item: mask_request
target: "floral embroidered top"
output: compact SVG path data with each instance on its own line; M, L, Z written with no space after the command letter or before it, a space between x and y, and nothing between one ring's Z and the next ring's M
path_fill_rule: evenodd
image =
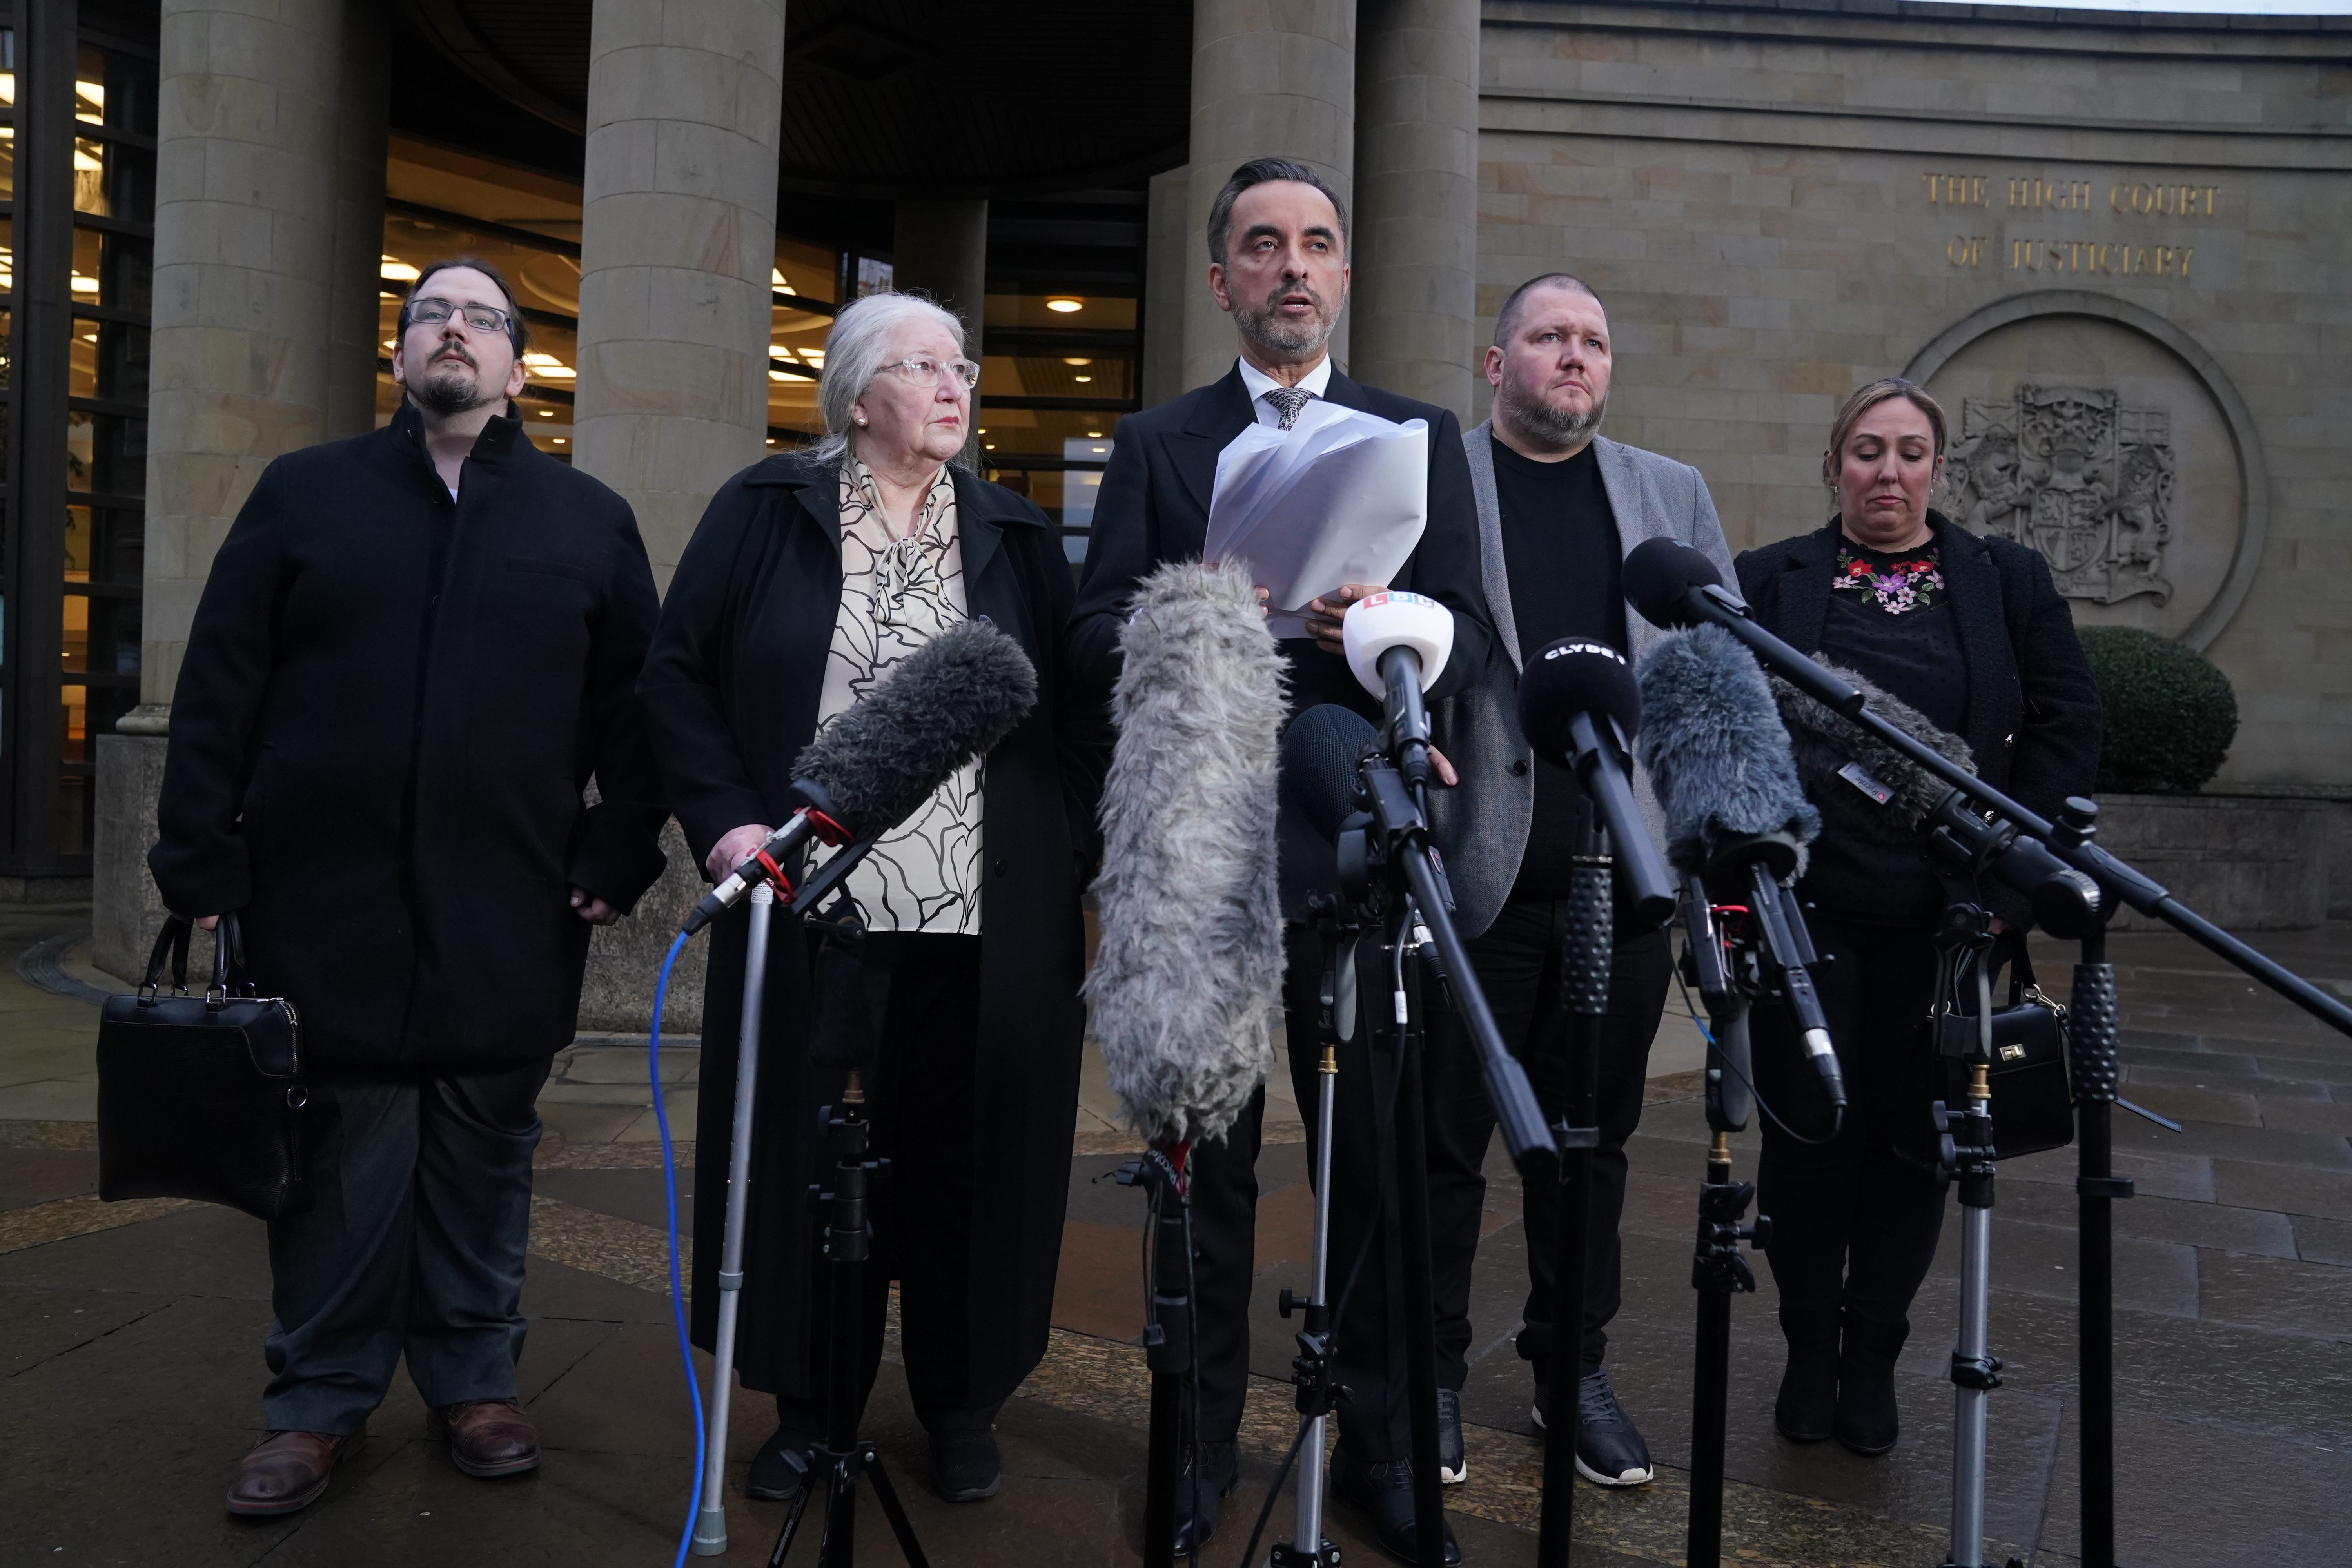
M844 586L818 704L820 731L889 676L892 668L940 632L969 618L954 488L949 467L942 465L920 504L910 534L894 539L870 472L855 456L844 458L838 489ZM978 934L981 929L982 767L977 762L961 768L898 829L884 837L845 883L871 930Z
M1945 587L1939 566L1939 547L1931 542L1907 552L1884 552L1842 542L1832 570L1832 590L1854 595L1859 601L1894 616L1926 608L1943 601Z

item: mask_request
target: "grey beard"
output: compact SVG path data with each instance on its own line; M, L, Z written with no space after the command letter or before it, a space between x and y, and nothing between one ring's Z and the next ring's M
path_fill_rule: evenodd
M1541 400L1524 401L1507 388L1497 388L1497 402L1512 425L1561 450L1578 447L1587 441L1601 423L1605 413L1605 399L1582 415L1566 413Z
M1270 355L1310 355L1323 349L1335 328L1338 313L1335 309L1327 318L1319 315L1314 324L1288 327L1277 322L1271 309L1259 312L1239 308L1234 312L1240 331L1250 342Z
M439 417L451 417L478 408L486 400L481 394L478 378L468 378L461 374L445 372L430 374L413 389L416 400L425 410Z

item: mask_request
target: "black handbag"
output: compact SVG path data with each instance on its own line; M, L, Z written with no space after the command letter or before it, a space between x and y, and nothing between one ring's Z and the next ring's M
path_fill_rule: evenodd
M2076 1135L2073 1095L2067 1063L2066 1009L2038 987L2021 931L2004 938L2010 961L2009 1005L1992 1012L1990 1035L1992 1058L1988 1074L1997 1161L2067 1146Z
M202 997L189 995L185 980L191 922L172 916L159 935L139 991L110 997L103 1004L98 1044L98 1120L102 1200L179 1196L231 1206L267 1221L304 1212L313 1202L306 1164L309 1101L300 1027L294 1005L282 998L260 998L245 974L241 937L234 913L218 921L212 984ZM166 962L171 965L172 990L163 990Z

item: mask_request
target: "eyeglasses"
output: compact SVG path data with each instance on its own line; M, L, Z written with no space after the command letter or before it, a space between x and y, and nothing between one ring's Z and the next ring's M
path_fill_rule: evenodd
M959 359L943 363L928 357L916 357L896 362L887 367L897 372L907 381L920 386L939 386L943 376L951 376L967 390L976 387L981 373L980 365L968 360Z
M508 312L498 308L477 304L458 306L447 300L429 298L415 300L410 303L407 313L410 325L439 326L457 315L471 331L486 334L509 332L510 318Z

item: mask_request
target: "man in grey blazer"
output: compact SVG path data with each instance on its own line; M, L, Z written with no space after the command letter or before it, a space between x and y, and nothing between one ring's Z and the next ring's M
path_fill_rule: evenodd
M1565 1040L1554 1001L1580 784L1572 773L1535 757L1516 720L1516 683L1524 659L1562 637L1604 641L1636 662L1661 634L1627 610L1621 586L1622 556L1645 540L1666 537L1705 551L1730 580L1730 557L1703 477L1688 465L1598 437L1612 366L1606 310L1586 284L1562 273L1523 283L1501 307L1484 368L1495 393L1491 420L1464 436L1479 516L1484 587L1496 633L1483 678L1439 706L1437 742L1462 773L1459 787L1437 793L1433 807L1471 958L1507 1041L1524 1061L1549 1117L1558 1121L1567 1105ZM1665 932L1634 926L1620 900L1608 1014L1600 1031L1600 1096L1576 1445L1578 1469L1597 1485L1638 1486L1654 1479L1649 1451L1602 1370L1606 1325L1619 1306L1619 1225L1626 1183L1625 1142L1639 1120L1649 1047L1662 1016L1672 961ZM1433 1016L1429 1157L1445 1479L1465 1479L1457 1407L1472 1332L1466 1311L1485 1186L1481 1171L1495 1123L1473 1047L1442 1001ZM1554 1191L1528 1189L1524 1206L1530 1280L1517 1353L1534 1365L1536 1424L1544 1426L1550 1360L1554 1352Z

